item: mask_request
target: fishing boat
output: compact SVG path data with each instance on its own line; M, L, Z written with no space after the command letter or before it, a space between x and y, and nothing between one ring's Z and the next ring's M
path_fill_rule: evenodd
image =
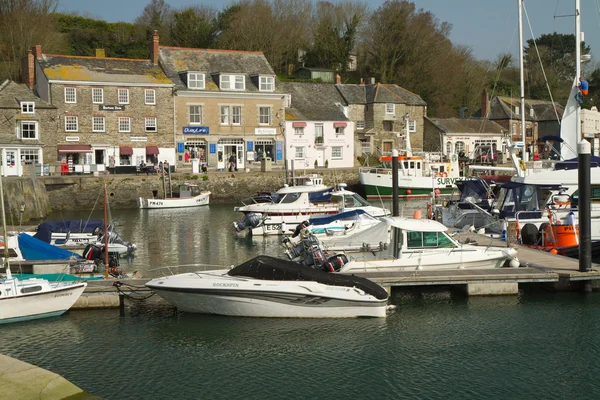
M268 235L292 233L297 225L313 216L321 216L332 215L347 211L362 210L374 217L389 215L389 210L382 207L374 207L358 194L346 189L346 184L340 184L335 188L324 185L322 177L314 174L296 178L296 184L292 186L286 185L271 195L269 201L263 194L257 202L254 198L243 200L244 205L233 209L244 214L243 218L232 225L237 232L242 232L248 229L252 235Z
M378 285L364 278L353 276L330 273L293 262L263 255L254 258L229 270L204 271L174 275L151 280L145 285L183 312L252 317L332 318L357 317L387 317L388 297L387 291Z
M153 209L176 208L195 207L208 205L209 203L210 191L202 191L197 184L187 183L179 184L178 191L174 191L170 197L158 198L159 197L149 198L138 197L138 206L142 209Z
M20 279L11 275L9 245L4 246L4 264L5 276L0 279L0 324L18 322L34 319L46 318L61 315L69 309L80 297L87 285L85 282L78 283L68 282L51 282L47 280L34 278L28 279ZM3 238L7 238L6 217L4 202L4 195L1 176L0 179L0 198L2 217Z

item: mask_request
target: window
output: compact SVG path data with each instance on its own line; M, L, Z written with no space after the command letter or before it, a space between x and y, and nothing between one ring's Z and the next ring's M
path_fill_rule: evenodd
M65 131L68 132L77 132L78 130L78 117L76 116L65 116Z
M119 104L129 104L129 90L127 89L118 89L118 100Z
M189 123L192 124L202 124L203 110L202 106L200 105L190 105L189 108Z
M188 75L188 88L191 89L204 89L205 87L205 78L204 80L205 75L200 73L193 72L189 72Z
M454 247L454 243L442 232L421 232L407 231L407 242L408 248L439 247Z
M221 125L229 125L229 106L222 106L220 107L221 111L220 120Z
M395 104L393 103L386 103L386 114L395 114Z
M245 80L243 75L222 75L220 78L220 84L221 82L220 88L223 90L245 90Z
M92 131L95 132L105 132L105 117L101 116L93 116L92 119Z
M130 117L119 117L118 122L119 133L120 132L130 132L131 130L131 121Z
M299 135L303 135L304 133L304 127L294 127L294 134Z
M533 137L533 128L526 128L526 137Z
M233 106L231 107L232 117L232 125L241 125L241 106Z
M156 103L156 97L155 90L153 89L146 89L145 92L145 104L148 105L155 105Z
M361 149L362 153L370 153L371 151L371 144L369 139L360 139Z
M446 147L446 154L448 155L452 153L452 149L453 147L451 142L447 142Z
M416 120L408 120L408 130L411 134L412 133L416 132Z
M305 157L305 147L295 147L295 159L304 159Z
M65 103L76 103L76 88L72 87L65 87L64 91Z
M286 108L290 108L291 106L291 96L290 94L286 94L284 100L284 107Z
M22 149L21 152L21 159L27 163L34 164L40 163L39 162L39 151L37 150Z
M35 112L35 103L33 102L21 102L21 113L26 114L34 114Z
M270 125L271 123L271 107L259 107L259 124L262 125Z
M19 125L19 138L22 139L36 139L38 138L37 131L37 122L33 121L20 121Z
M511 134L513 134L513 135L517 133L517 125L516 123L512 123L511 126Z
M383 121L383 127L384 131L390 132L393 131L393 121Z
M344 134L345 132L345 127L341 126L337 126L339 127L335 127L335 133L338 134Z
M323 124L315 124L315 144L322 144L324 143L323 128Z
M157 118L155 117L146 117L145 120L145 131L148 132L157 132Z
M260 83L259 90L262 91L274 91L274 77L266 76L260 76L260 80L259 78Z
M364 120L361 120L357 121L356 125L357 129L364 129L365 127L365 122Z
M93 88L92 91L92 102L95 104L102 104L103 102L103 88Z
M461 141L457 141L455 144L455 153L460 154L461 152L464 153L465 151L465 143Z
M343 154L342 151L342 146L333 146L332 149L332 159L342 159Z

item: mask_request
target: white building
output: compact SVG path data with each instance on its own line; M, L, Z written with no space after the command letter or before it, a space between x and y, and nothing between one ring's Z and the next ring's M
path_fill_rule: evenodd
M591 141L593 151L593 155L598 156L600 155L600 113L595 106L590 109L581 109L582 130L581 130L583 138L585 138Z

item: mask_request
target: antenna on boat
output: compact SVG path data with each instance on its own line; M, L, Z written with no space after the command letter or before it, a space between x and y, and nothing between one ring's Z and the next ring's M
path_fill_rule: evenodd
M104 182L104 239L105 261L105 279L108 279L109 269L109 242L108 235L109 237L108 226L108 215L107 193L106 182Z
M0 198L2 217L2 224L4 239L4 263L5 271L7 279L12 278L9 262L8 239L8 235L6 221L6 215L4 201L4 193L2 183L2 177L0 174Z
M523 22L522 18L523 4L523 0L518 0L518 15L519 37L519 46L520 78L520 99L521 111L520 109L521 123L520 130L521 134L522 154L521 158L523 159L526 151L525 143L526 125L526 110L525 99L524 66L523 32Z

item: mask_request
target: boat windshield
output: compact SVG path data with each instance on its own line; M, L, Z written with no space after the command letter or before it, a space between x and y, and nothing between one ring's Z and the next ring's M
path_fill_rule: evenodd
M195 196L200 195L200 188L197 186L192 186L190 187L192 196Z
M343 196L344 198L344 206L347 207L361 207L370 206L370 204L358 194L347 194Z
M440 248L455 247L454 242L443 232L429 232L407 231L407 248Z
M281 199L279 203L281 204L292 203L297 201L300 197L300 193L287 193L289 194L285 194Z

